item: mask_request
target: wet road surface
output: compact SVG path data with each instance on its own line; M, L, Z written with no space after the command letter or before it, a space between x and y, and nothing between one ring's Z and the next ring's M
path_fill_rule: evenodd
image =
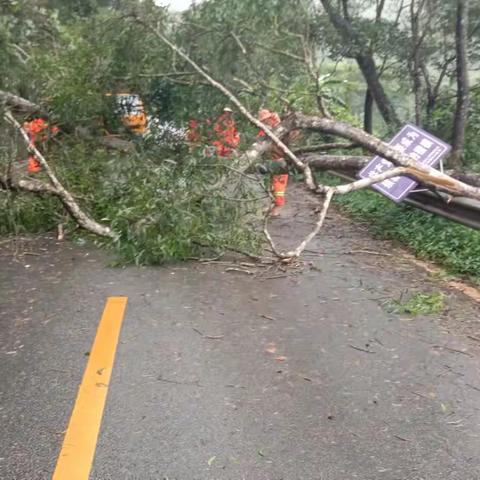
M365 230L332 213L323 234L313 243L300 266L286 271L237 265L246 272L229 270L230 262L206 264L195 263L153 268L109 268L106 253L45 238L26 242L12 257L12 250L3 246L0 276L0 479L51 479L102 311L108 296L128 295L128 303L90 479L247 480L443 480L480 478L480 307L458 292L444 290L447 309L441 314L416 318L390 313L384 302L416 290L435 291L444 287L395 252L388 243L370 239ZM311 219L291 202L288 218L275 221L276 238L285 244L307 229Z

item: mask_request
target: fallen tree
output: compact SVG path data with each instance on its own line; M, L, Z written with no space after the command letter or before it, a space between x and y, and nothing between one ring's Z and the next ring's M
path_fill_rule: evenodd
M187 62L200 75L209 83L225 95L251 123L263 130L268 138L283 151L291 164L304 174L307 187L313 192L324 193L328 187L318 186L307 163L302 162L298 156L279 138L294 129L316 131L337 136L348 140L390 161L396 166L404 168L403 174L423 183L427 186L447 193L454 196L462 196L480 200L480 188L466 184L419 162L408 156L396 150L380 139L354 126L325 117L310 116L299 113L291 113L277 129L273 130L259 120L247 110L240 100L224 85L213 78L180 48L166 37L160 30L134 15L136 21L147 27L164 43ZM261 147L251 148L247 157L242 155L241 159L256 160L261 153ZM384 175L373 177L373 184L398 175L398 174L379 179Z
M344 170L357 173L371 158L364 143L374 142L368 147L373 156L389 146L375 137L358 139L359 132L329 117L351 118L352 85L344 86L353 76L321 61L321 56L343 58L344 53L325 50L327 17L320 19L319 1L300 6L303 12L281 2L265 10L261 5L244 6L233 2L214 2L173 18L150 2L132 1L118 9L103 10L100 18L73 19L40 50L29 41L24 58L32 58L21 68L9 70L5 83L12 93L0 91L0 110L6 108L19 123L50 113L52 121L62 126L61 136L46 135L38 147L51 171L44 169L36 175L26 169L24 152L16 155L22 139L17 125L6 126L0 156L0 219L0 232L37 231L55 226L68 210L73 221L107 240L96 240L111 246L128 262L150 263L216 254L229 245L253 251L260 245L261 228L251 228L269 199L268 182L257 174L259 161L275 145L284 150L289 169L302 172L307 191L317 200L315 229L294 248L279 252L270 237L272 248L285 261L298 256L321 228L332 198L399 174L429 182L429 188L464 196L464 184L477 187L469 178L449 172L443 177L394 156L398 153L385 151L397 169L367 181L342 180L346 185L331 186L325 176L316 175L317 170ZM227 103L265 133L268 139L245 145L256 134L239 119L242 151L228 159L205 155L204 147L183 143L168 148L164 136L151 134L143 138L117 134L121 122L114 102L105 101L105 92L133 91L145 100L146 112L155 121L184 125L186 118L200 122L199 135L211 143L213 120ZM277 129L269 129L255 118L258 107L291 112ZM303 130L302 143L288 150L283 139L294 129ZM17 95L26 87L24 78L35 78L28 88L39 88L28 100ZM98 37L102 39L104 54L98 62ZM233 22L218 22L219 18L227 18L235 5ZM207 246L208 251L191 248L195 244ZM378 74L385 72L385 64L378 64ZM471 188L467 193L474 199L478 192ZM396 206L381 202L393 212ZM267 216L265 233L269 239ZM23 42L20 35L12 41ZM267 189L259 194L259 185ZM284 19L277 26L276 17Z
M165 44L188 64L210 85L218 90L252 123L266 133L267 140L257 141L225 169L225 174L213 185L206 189L205 195L212 194L218 195L219 189L227 185L233 174L256 181L254 177L245 174L275 143L285 154L286 161L294 168L303 174L305 185L309 192L323 201L313 231L294 248L284 252L278 250L268 231L268 216L265 217L264 232L273 252L283 260L288 261L301 255L308 244L320 230L333 197L369 187L384 180L401 175L408 176L434 190L445 192L452 196L460 196L480 200L480 188L462 181L462 177L451 176L424 165L394 149L380 139L354 126L325 117L291 112L276 129L271 129L260 121L249 111L232 91L216 80L194 61L180 48L172 42L157 28L137 18L137 20L147 27ZM103 225L94 220L82 210L75 198L61 183L45 157L30 142L26 133L8 110L4 116L8 123L20 132L29 150L39 161L49 182L23 179L16 180L7 175L0 176L0 188L7 190L26 191L39 194L53 195L60 200L75 221L82 227L91 232L104 237L115 238L116 235L109 226ZM324 154L332 151L353 148L362 148L393 162L394 168L380 175L336 186L322 185L312 172L318 169L349 169L359 170L369 161L369 157L361 155ZM318 132L346 140L347 142L330 143L292 150L281 140L293 130L302 130L307 136L309 132ZM32 113L38 111L38 106L16 95L0 92L0 99L13 108Z
M184 59L191 67L209 83L225 95L251 123L263 130L270 141L283 151L288 162L304 175L305 185L311 193L321 195L323 199L323 205L318 215L314 230L294 249L286 252L279 252L268 230L268 216L265 217L264 232L273 252L280 258L288 261L299 256L322 227L333 196L337 194L345 194L371 186L387 179L399 176L407 176L434 190L445 192L452 196L460 196L480 200L480 188L468 184L420 163L407 155L396 150L380 139L354 126L326 117L310 116L299 113L290 114L275 131L269 128L248 111L239 99L224 85L213 78L178 46L167 38L160 30L134 15L135 20L148 28L177 55ZM392 162L395 167L379 175L338 186L319 185L308 162L302 161L281 139L283 135L295 129L320 132L346 139ZM257 142L247 154L240 157L244 169L248 169L260 156L263 150L261 142Z
M346 170L356 172L360 170L368 164L372 158L371 156L339 155L332 155L312 153L300 155L300 158L303 162L308 163L313 170L323 171L328 170ZM447 170L443 173L454 179L473 187L480 187L480 174L468 173L456 170Z
M301 160L309 165L314 170L328 170L332 169L347 170L359 170L365 166L371 159L371 157L364 156L342 155L331 155L309 154L300 155Z

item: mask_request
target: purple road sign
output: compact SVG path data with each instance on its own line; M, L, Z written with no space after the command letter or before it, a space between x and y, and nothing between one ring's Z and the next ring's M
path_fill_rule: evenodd
M451 149L450 145L435 137L427 132L412 124L406 124L401 130L389 143L390 146L420 162L431 167L435 167L438 163ZM398 203L402 201L408 194L413 189L417 186L418 183L408 177L393 177L382 182L373 185L372 187L380 192L390 199ZM360 178L369 178L373 176L381 174L394 167L393 163L379 156L375 156L369 164L362 169L358 174Z

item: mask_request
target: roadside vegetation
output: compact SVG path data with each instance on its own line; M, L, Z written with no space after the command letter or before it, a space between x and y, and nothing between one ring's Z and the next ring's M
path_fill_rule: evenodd
M391 301L387 305L392 311L398 314L407 314L412 316L425 315L433 315L441 313L445 308L444 294L441 292L435 291L430 293L422 292L414 292L407 298L401 298Z

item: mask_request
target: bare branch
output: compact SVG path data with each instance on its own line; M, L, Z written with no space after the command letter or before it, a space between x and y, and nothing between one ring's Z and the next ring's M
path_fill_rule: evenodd
M404 175L409 176L415 179L416 170L405 167L397 167L383 173L366 179L362 179L354 181L348 184L341 185L334 187L325 187L328 189L333 189L335 193L341 194L345 194L362 189L367 188L375 184L391 178Z
M238 36L235 32L231 31L230 33L233 38L236 42L244 55L247 55L247 50L246 48Z
M313 152L324 152L332 150L341 149L349 149L358 148L358 145L354 143L328 143L322 144L312 145L295 149L294 152L296 154L303 154Z
M334 194L335 194L335 190L329 187L326 192L324 202L320 211L318 217L314 230L293 250L287 253L286 256L291 258L298 257L301 255L307 246L319 232L325 220L327 212Z
M17 181L12 181L11 179L0 176L0 189L6 191L22 191L40 194L45 194L59 197L56 189L51 185L45 182L39 180L33 179L31 180L21 179Z
M314 170L344 169L351 170L359 170L365 166L371 159L371 157L363 156L335 155L306 154L300 157L306 163Z
M136 73L132 75L125 76L119 77L115 77L116 80L125 80L134 79L139 77L146 78L166 78L168 79L182 77L186 77L196 75L196 72L178 72L172 71L174 72L160 73Z
M234 76L233 79L233 80L241 85L245 88L247 92L251 93L252 95L256 94L254 87L250 84L248 83L244 80L238 77Z

